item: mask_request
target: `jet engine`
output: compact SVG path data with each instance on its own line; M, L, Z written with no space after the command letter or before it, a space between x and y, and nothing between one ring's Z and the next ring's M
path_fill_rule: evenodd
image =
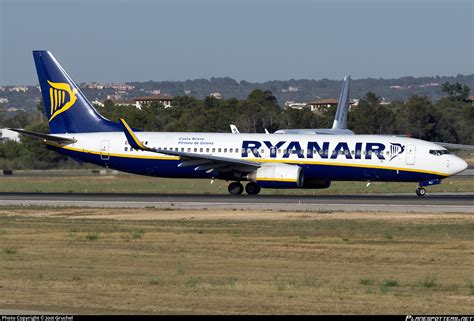
M277 165L264 165L253 172L247 174L247 180L257 183L260 187L267 188L299 188L303 187L304 181L304 176L302 168L296 165L279 164Z

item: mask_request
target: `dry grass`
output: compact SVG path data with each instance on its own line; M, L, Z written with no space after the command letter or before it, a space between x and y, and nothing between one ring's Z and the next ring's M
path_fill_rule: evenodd
M54 209L4 208L0 213L0 306L9 309L28 309L76 313L117 313L268 314L380 313L399 314L470 314L474 313L473 276L474 218L468 214L366 213L294 213L264 212L260 220L255 211L248 215L239 211L170 211L147 209L138 210L114 209Z

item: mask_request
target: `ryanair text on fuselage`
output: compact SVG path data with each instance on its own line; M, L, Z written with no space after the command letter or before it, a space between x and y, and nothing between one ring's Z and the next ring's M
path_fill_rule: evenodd
M319 143L315 141L308 141L304 150L299 141L280 141L274 144L269 141L264 141L244 140L242 143L242 157L262 157L260 153L261 148L265 148L269 150L269 158L276 158L279 153L282 153L282 158L288 158L293 154L300 158L314 158L314 154L323 159L336 159L339 157L349 159L372 159L373 155L381 160L385 160L384 152L386 148L385 144L372 142L356 142L352 149L347 142L338 142L331 150L330 142L323 142ZM390 151L387 151L387 155L389 155L391 160L402 153L405 148L402 144L391 143Z

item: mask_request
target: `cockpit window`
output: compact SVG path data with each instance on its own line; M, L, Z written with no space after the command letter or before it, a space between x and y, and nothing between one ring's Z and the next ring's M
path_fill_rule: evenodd
M444 149L445 150L430 150L429 153L433 155L438 156L446 154L449 154L449 151Z

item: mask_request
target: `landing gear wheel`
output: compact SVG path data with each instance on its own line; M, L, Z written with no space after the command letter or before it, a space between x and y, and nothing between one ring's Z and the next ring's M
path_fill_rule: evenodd
M233 195L237 195L242 194L243 190L244 190L243 185L239 182L231 182L233 183L229 184L228 189L229 193Z
M416 189L416 192L417 196L422 197L426 195L426 190L422 187L420 187Z
M251 195L255 195L259 193L261 189L260 186L255 183L251 182L246 185L245 189L247 193L247 194Z

